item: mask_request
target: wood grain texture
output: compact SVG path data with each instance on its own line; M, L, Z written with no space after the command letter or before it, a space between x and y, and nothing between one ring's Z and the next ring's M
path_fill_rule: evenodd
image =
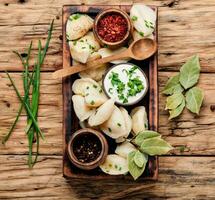
M27 168L25 156L0 156L0 161L1 165L0 172L0 199L21 199L36 200L50 199L54 200L59 199L69 200L84 199L130 199L134 200L149 199L169 199L173 200L202 199L214 199L215 197L214 191L215 183L215 174L214 170L215 158L211 157L203 157L200 159L197 157L160 157L160 163L159 182L137 182L122 180L115 181L111 180L103 181L82 181L74 179L73 181L69 182L62 177L61 166L61 156L41 156L38 163L32 171Z
M215 91L215 74L201 74L199 85L205 92L205 98L202 110L200 116L196 116L185 110L181 117L169 122L168 119L168 112L164 110L166 97L160 94L168 78L175 74L171 72L159 72L159 89L160 93L159 102L159 130L164 137L175 147L186 146L183 152L176 150L172 153L179 155L215 155L215 146L214 142L215 138L215 114L212 105L215 105L214 95ZM46 136L47 142L41 142L40 153L49 155L52 154L62 154L62 108L61 81L52 80L50 71L46 73L42 73L42 77L41 94L39 112L39 119L40 125ZM0 119L0 139L4 136L9 129L16 115L18 109L19 103L15 93L10 85L9 81L4 73L0 73L0 86L1 90L0 97L0 108L1 112ZM27 140L25 140L24 128L26 123L25 113L24 113L14 133L11 138L5 146L0 144L0 154L20 154L27 153ZM12 73L12 77L18 83L18 89L22 89L21 73Z
M25 113L12 137L6 146L0 145L0 199L21 199L34 200L49 199L53 200L58 199L116 199L150 199L154 200L161 199L190 199L215 199L214 189L215 185L214 163L215 149L214 143L215 127L215 103L213 98L215 91L215 60L213 55L215 51L214 39L215 5L215 0L144 0L144 3L159 6L159 83L159 90L161 91L168 77L174 74L190 55L198 53L201 59L202 72L208 72L201 75L199 86L205 89L206 98L204 102L203 111L199 117L194 116L186 110L180 118L171 122L167 121L167 113L164 109L165 97L160 95L159 113L160 131L165 138L176 146L185 145L184 151L176 150L174 154L188 156L172 156L159 158L160 163L159 182L136 183L128 181L118 182L83 182L75 180L71 183L65 181L62 177L62 157L57 155L62 155L62 139L61 135L62 121L62 109L61 82L51 81L51 75L47 71L42 74L43 89L41 90L42 96L40 104L39 116L40 124L46 136L47 143L41 143L40 153L45 156L40 156L38 163L32 171L27 168L27 156L18 154L27 154L27 143L23 132L25 125ZM48 55L42 70L49 71L62 68L62 18L61 13L63 4L110 4L114 5L123 4L129 5L135 2L141 2L141 0L136 1L128 0L49 0L0 0L0 70L21 71L21 64L17 57L11 53L13 49L23 51L32 39L34 46L33 55L36 55L37 40L41 37L44 44L49 24L54 17L55 21L53 34ZM0 73L0 140L9 128L15 117L18 108L19 102L7 79L4 73ZM12 76L21 88L21 74L15 72ZM211 155L208 158L202 155Z
M71 103L72 93L71 86L78 77L73 75L72 77L68 77L63 79L62 88L63 86L63 174L65 178L72 179L74 178L98 180L98 179L102 180L112 179L113 177L104 173L97 169L90 171L90 173L84 172L72 165L68 157L67 146L72 133L80 129L79 122L74 111L72 101ZM147 61L130 61L138 66L142 66L145 73L148 78L150 87L149 86L149 91L145 98L138 103L135 107L139 105L144 105L148 113L149 126L150 130L154 130L157 131L158 127L158 89L157 56L157 52ZM68 43L66 37L66 24L68 19L71 14L78 12L86 13L90 16L93 16L102 10L108 8L112 8L112 6L102 6L64 6L63 9L63 68L68 68L71 64L71 57L69 48ZM149 180L157 180L158 176L158 157L150 157L144 173L140 178L143 178ZM114 6L120 8L125 12L129 13L131 7L127 5L121 6ZM131 176L116 176L113 178L120 179L132 179ZM156 22L155 34L154 32L156 43L157 41L157 20ZM109 148L115 144L109 141ZM155 10L157 17L157 7L152 8ZM129 106L129 110L134 108L134 106Z
M155 1L143 1L148 4L161 6L159 9L159 37L159 69L167 71L175 71L186 61L188 57L194 54L199 54L201 59L202 69L203 72L215 72L215 62L213 54L215 51L215 39L214 34L215 30L214 26L215 18L215 4L213 0L200 1L200 0L191 1L183 0ZM12 50L16 49L22 51L32 39L35 43L35 47L34 55L36 52L36 42L39 38L43 38L43 43L47 34L48 25L52 19L56 19L54 27L53 36L49 53L47 59L44 64L43 70L47 71L51 71L62 68L62 61L61 57L62 53L62 41L61 18L62 5L67 4L76 4L80 3L91 4L119 4L119 1L95 1L72 1L67 0L61 1L52 0L44 1L25 0L24 3L19 3L15 0L4 0L0 5L0 10L1 14L0 21L0 70L21 70L21 65L15 55L12 54ZM134 1L120 1L123 4L130 4ZM8 2L8 7L4 4Z

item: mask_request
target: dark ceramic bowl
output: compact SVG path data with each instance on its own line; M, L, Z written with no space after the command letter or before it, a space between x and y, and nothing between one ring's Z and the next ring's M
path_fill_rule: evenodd
M68 146L67 150L70 161L77 167L84 170L90 170L94 169L104 162L108 153L108 144L103 134L93 129L89 128L83 128L85 129L81 129L72 134L72 135L68 144ZM88 137L92 137L92 136L97 139L100 143L101 149L101 151L98 157L94 160L90 162L81 162L77 157L75 154L74 149L74 142L82 138L83 135L88 135Z
M127 13L121 10L121 9L114 8L110 8L102 11L97 15L94 21L93 32L95 37L102 46L106 45L110 48L115 49L120 47L127 44L125 43L129 42L128 41L131 35L133 28L131 21ZM127 31L125 35L122 40L120 40L116 42L109 42L104 40L98 33L98 28L97 30L98 24L98 23L104 16L114 14L112 13L116 13L120 15L126 20L127 24Z

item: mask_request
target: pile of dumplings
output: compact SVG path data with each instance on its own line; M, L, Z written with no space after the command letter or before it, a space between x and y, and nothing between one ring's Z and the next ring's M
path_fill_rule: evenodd
M134 145L129 142L129 138L136 135L140 132L148 129L148 123L147 114L144 106L140 106L133 109L130 114L128 112L124 107L115 105L114 99L108 99L102 88L102 78L110 64L126 63L130 59L125 59L123 60L115 60L110 63L101 65L99 68L87 70L79 73L80 78L75 80L72 86L73 95L72 100L75 113L78 118L81 128L85 128L90 127L100 131L116 141L118 144L114 154L108 155L104 163L100 167L103 172L113 175L124 174L128 173L128 166L127 157L130 152L136 149ZM95 38L92 31L93 25L93 19L89 16L85 14L74 14L69 17L66 27L67 38L74 66L80 63L85 63L91 59L102 57L102 58L113 55L125 50L128 47L123 47L113 50L106 47L102 47ZM129 43L144 37L154 38L153 33L156 21L156 14L152 9L142 4L134 4L130 11L130 16L134 26L133 37Z
M74 94L72 97L73 106L76 116L78 117L81 128L92 128L100 131L105 134L109 137L115 140L118 145L116 149L116 154L108 155L106 161L100 166L102 170L106 173L114 175L115 174L123 174L125 173L124 169L128 166L123 164L126 159L129 152L136 148L130 143L128 138L133 135L134 136L140 132L148 129L148 123L147 114L144 106L139 106L133 109L129 115L128 111L124 107L120 106L121 107L116 106L113 99L108 99L104 92L100 83L90 78L81 78L75 80L72 86L72 90ZM109 167L113 165L113 166L122 166L118 170L115 167L113 172ZM122 168L124 170L119 170ZM120 161L125 160L122 162Z

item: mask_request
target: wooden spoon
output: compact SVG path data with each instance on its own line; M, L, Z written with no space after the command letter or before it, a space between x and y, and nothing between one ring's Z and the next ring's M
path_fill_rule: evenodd
M144 60L152 56L157 50L157 45L155 41L151 39L147 38L143 39L140 39L136 41L133 42L129 47L129 48L122 52L118 54L113 55L99 59L93 60L95 59L92 59L85 64L81 64L59 70L54 72L52 75L53 78L62 78L79 72L90 69L94 68L94 69L104 64L112 61L130 57L136 60Z

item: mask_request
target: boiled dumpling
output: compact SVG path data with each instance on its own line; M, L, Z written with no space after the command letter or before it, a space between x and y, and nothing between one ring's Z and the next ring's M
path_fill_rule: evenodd
M93 86L94 85L98 87L100 87L98 83L92 79L88 78L83 78L79 79L76 79L73 84L72 87L72 91L76 94L80 95L85 96L85 89L89 87L89 86Z
M106 48L102 48L98 50L98 52L101 56L102 58L110 56L117 54L118 54L123 51L127 49L126 47L120 47L120 48L113 50ZM117 60L111 61L111 63L116 64L123 63L127 63L130 59L131 58L127 58L122 60Z
M116 149L115 151L116 155L117 153L118 155L123 157L127 159L129 153L133 151L137 150L135 146L129 142L127 141L123 142L123 143L119 145L118 144Z
M80 38L86 34L89 30L93 28L93 19L87 15L83 14L82 14L76 13L78 14L74 14L69 17L67 22L66 29L67 39L70 40L76 40Z
M79 75L82 78L90 78L96 81L98 81L102 80L102 78L105 73L107 68L107 64L104 64L100 67L95 69L91 69L80 72Z
M85 96L85 100L86 104L90 107L98 107L107 101L108 99L101 87L98 83L96 84L92 84L87 86L84 91Z
M114 154L109 154L106 158L105 162L101 165L100 166L101 170L106 173L111 175L115 175L126 174L128 171L128 163L126 159L118 155Z
M84 99L85 98L79 95L73 95L72 98L74 110L76 114L76 116L80 119L78 120L83 121L87 119L94 113L95 113L95 109L89 108L88 105L87 107Z
M89 58L90 58L91 54L98 50L100 47L99 43L97 41L94 36L92 32L87 33L85 36L80 39L75 41L69 41L70 51L72 58L79 62L84 63L86 63Z
M148 129L148 123L147 114L144 106L140 106L135 108L131 111L132 123L132 128L134 135L136 135L140 132Z
M88 121L88 122L91 127L93 126L97 126L103 123L109 119L114 109L114 100L112 99L108 99L110 100L107 100L104 104L99 107L93 115L91 115Z
M154 10L147 6L143 4L134 4L131 9L130 12L130 16L133 23L135 29L143 36L148 36L152 34L154 30L156 22L156 14Z
M101 129L105 134L114 139L116 139L120 137L125 135L126 133L125 121L121 111L120 110L117 106L115 106L113 111L109 119L104 123L100 126Z
M132 34L133 38L134 41L144 38L148 38L153 40L154 39L154 35L152 34L149 35L145 37L137 31L135 29Z
M132 127L132 120L126 109L122 107L119 108L122 113L122 114L124 118L125 123L126 133L123 137L122 135L121 137L116 139L117 144L118 143L122 143L121 142L125 141L125 140L128 136L131 131Z

